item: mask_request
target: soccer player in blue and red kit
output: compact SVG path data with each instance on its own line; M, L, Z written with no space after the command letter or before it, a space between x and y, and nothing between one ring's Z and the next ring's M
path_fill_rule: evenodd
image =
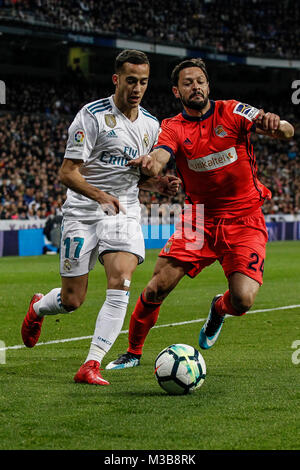
M228 281L228 290L223 294L216 295L212 300L209 315L200 332L199 344L204 350L212 347L219 336L226 314L240 316L247 312L252 306L259 288L262 284L266 242L268 238L264 219L261 208L265 200L271 198L271 192L258 180L256 162L250 141L251 131L271 138L288 140L294 136L294 127L275 114L266 112L235 100L209 100L209 82L205 63L200 59L190 59L179 63L172 72L173 93L182 103L183 111L175 117L163 120L157 144L152 152L128 163L131 167L140 166L143 172L151 176L159 174L170 158L174 157L178 175L181 179L186 196L185 209L182 214L182 222L160 253L152 277L137 302L130 321L128 351L110 364L106 368L121 369L139 364L145 339L150 329L156 322L161 304L166 297L175 287L184 275L194 277L218 259ZM198 246L192 243L182 226L188 226L203 235L198 237ZM200 204L204 207L204 217L196 209Z

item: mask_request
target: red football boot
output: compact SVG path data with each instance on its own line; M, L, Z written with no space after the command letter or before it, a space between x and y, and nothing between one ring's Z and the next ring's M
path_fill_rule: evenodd
M38 341L41 332L41 328L44 318L43 316L38 316L35 312L33 308L33 304L40 300L44 295L40 293L36 293L38 294L34 294L30 302L29 308L22 325L21 332L23 341L26 347L33 348Z
M90 360L82 365L74 377L74 381L77 383L85 383L99 385L110 385L110 383L102 378L99 367L100 367L100 363L98 361Z

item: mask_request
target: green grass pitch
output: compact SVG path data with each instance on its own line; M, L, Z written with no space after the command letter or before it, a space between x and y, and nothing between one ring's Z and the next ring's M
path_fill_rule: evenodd
M32 349L10 347L22 345L20 329L30 298L34 292L46 292L60 285L57 256L0 258L1 275L0 306L0 334L1 346L7 349L0 351L0 449L23 449L137 450L294 450L300 447L299 431L300 365L294 359L300 357L292 347L293 342L300 341L299 305L300 301L300 242L277 242L268 244L264 283L252 309L253 313L239 318L227 318L218 342L210 351L202 351L207 367L207 377L202 387L193 394L185 396L169 396L159 387L153 374L155 357L163 348L173 343L186 343L198 348L198 333L207 315L212 297L226 289L226 280L218 263L206 269L195 279L184 279L164 302L156 328L152 329L146 342L140 367L121 371L103 371L103 376L111 382L111 386L104 387L75 384L72 378L87 355L91 339L64 340L92 336L97 315L105 296L106 285L103 268L99 265L90 275L88 295L84 305L73 314L45 317L39 346ZM140 293L151 276L158 250L147 251L146 262L138 268L133 278L129 308L122 332L104 361L103 366L127 349L127 332L130 314Z

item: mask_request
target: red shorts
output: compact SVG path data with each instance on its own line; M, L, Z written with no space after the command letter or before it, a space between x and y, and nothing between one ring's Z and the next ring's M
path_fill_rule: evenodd
M180 228L182 224L177 227L175 231L159 254L162 257L171 257L184 262L192 264L194 266L186 273L193 278L200 273L202 269L218 260L222 267L227 278L234 272L240 272L255 280L262 286L263 280L263 273L266 245L268 239L268 235L263 214L260 208L249 215L241 217L228 219L220 218L213 218L205 219L204 226L202 231L193 229L188 230ZM192 239L192 230L194 235L194 242Z

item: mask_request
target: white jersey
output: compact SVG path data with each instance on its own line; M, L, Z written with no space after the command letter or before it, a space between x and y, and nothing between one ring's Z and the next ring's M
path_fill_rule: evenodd
M157 141L159 128L159 121L139 105L137 119L132 122L115 106L112 96L85 105L77 114L68 131L68 139L64 158L83 160L80 172L87 182L108 193L118 198L121 203L125 199L129 205L136 204L138 200L139 189L137 185L140 178L140 169L126 166L127 162L140 156L149 153ZM100 205L95 201L68 189L66 201L63 206L63 215L69 218L75 218L96 219L99 212Z

